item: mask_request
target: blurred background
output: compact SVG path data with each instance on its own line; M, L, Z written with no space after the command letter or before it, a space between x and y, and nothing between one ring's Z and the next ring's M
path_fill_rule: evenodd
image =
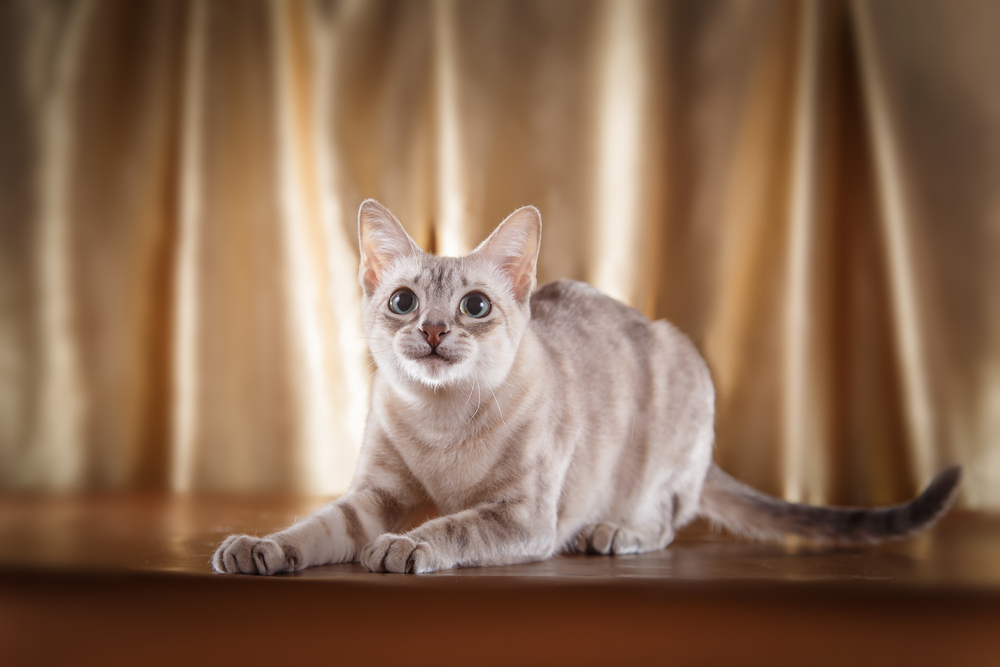
M360 328L356 210L366 196L387 204L426 251L463 255L518 205L536 204L545 221L538 279L578 278L688 333L708 360L718 391L717 460L727 471L763 490L795 500L848 504L900 502L951 462L966 465L962 502L967 508L1000 508L1000 4L989 0L771 1L204 1L24 0L0 4L0 489L48 491L139 490L338 493L347 489L359 448L373 367Z

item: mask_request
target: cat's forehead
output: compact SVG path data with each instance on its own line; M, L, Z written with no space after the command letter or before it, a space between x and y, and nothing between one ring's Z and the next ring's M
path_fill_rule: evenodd
M429 297L438 297L445 298L457 292L478 286L489 284L494 277L488 267L473 257L460 258L425 255L420 257L414 262L409 262L400 267L397 277L398 282L406 283Z
M433 292L450 291L464 284L468 284L469 279L461 258L441 257L430 255L425 255L411 278L414 286Z

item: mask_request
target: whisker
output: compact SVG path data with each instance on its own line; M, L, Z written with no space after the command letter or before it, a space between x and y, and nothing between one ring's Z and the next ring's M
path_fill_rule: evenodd
M360 356L349 359L344 362L346 364L351 364L362 360L367 357L373 356L371 351Z
M478 413L481 406L481 389L479 386L478 373L474 372L474 376L475 386L479 392L477 402L477 407L474 413L470 417L466 425L468 425L475 417Z
M494 393L491 387L487 385L490 390L490 392L493 396L496 404L503 424L506 425L503 415L502 410L499 404L499 402Z
M349 407L349 412L352 412L355 406L357 401L360 396L362 391L364 391L366 387L362 387L355 395L350 408ZM380 370L377 368L366 380L365 385L367 386L376 373Z
M516 383L521 389L525 394L528 394L526 390L514 376L519 375L512 370L508 371L508 377ZM483 358L481 360L486 362L495 366L501 370L504 369L499 364L488 359ZM528 379L526 376L520 375L526 380Z
M465 405L463 405L463 413L468 406L470 401L471 401L471 397L474 391L475 386L474 384L470 384L470 391Z
M548 436L548 429L545 423L541 418L536 401L532 401L531 406L535 413L543 432ZM508 377L516 383L527 396L527 391L514 376L519 375L527 381L527 377L510 370L508 373ZM502 370L499 364L488 359L481 359L496 366Z
M330 339L347 340L372 340L391 341L393 338L380 337L358 336L334 336L322 335L321 337Z

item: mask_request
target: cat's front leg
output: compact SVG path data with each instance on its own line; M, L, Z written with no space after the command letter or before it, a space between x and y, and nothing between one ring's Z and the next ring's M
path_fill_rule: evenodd
M551 517L538 517L523 503L496 502L483 505L451 515L432 520L403 535L383 534L362 550L360 562L373 572L416 573L427 573L459 566L484 566L528 562L544 559L552 554L555 546L556 524L554 512Z
M398 453L380 429L372 427L367 430L355 480L349 493L286 529L262 538L245 535L231 535L216 550L211 562L216 572L270 575L280 572L300 570L311 566L356 561L364 546L381 534L399 529L413 507L426 500L426 494L419 486Z
M289 571L294 571L318 565L356 561L363 546L380 534L397 527L409 504L400 495L368 484L335 501L286 529L262 538L246 535L231 535L219 546L212 558L212 565L216 572L267 575Z

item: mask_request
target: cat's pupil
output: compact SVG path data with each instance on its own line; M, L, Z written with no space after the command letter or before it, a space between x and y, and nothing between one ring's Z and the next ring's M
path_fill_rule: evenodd
M389 305L391 310L398 314L407 314L413 311L416 306L416 298L414 294L408 290L402 290L392 295Z
M490 311L490 303L485 297L479 294L470 294L463 298L461 305L461 309L464 314L476 318L484 317Z

